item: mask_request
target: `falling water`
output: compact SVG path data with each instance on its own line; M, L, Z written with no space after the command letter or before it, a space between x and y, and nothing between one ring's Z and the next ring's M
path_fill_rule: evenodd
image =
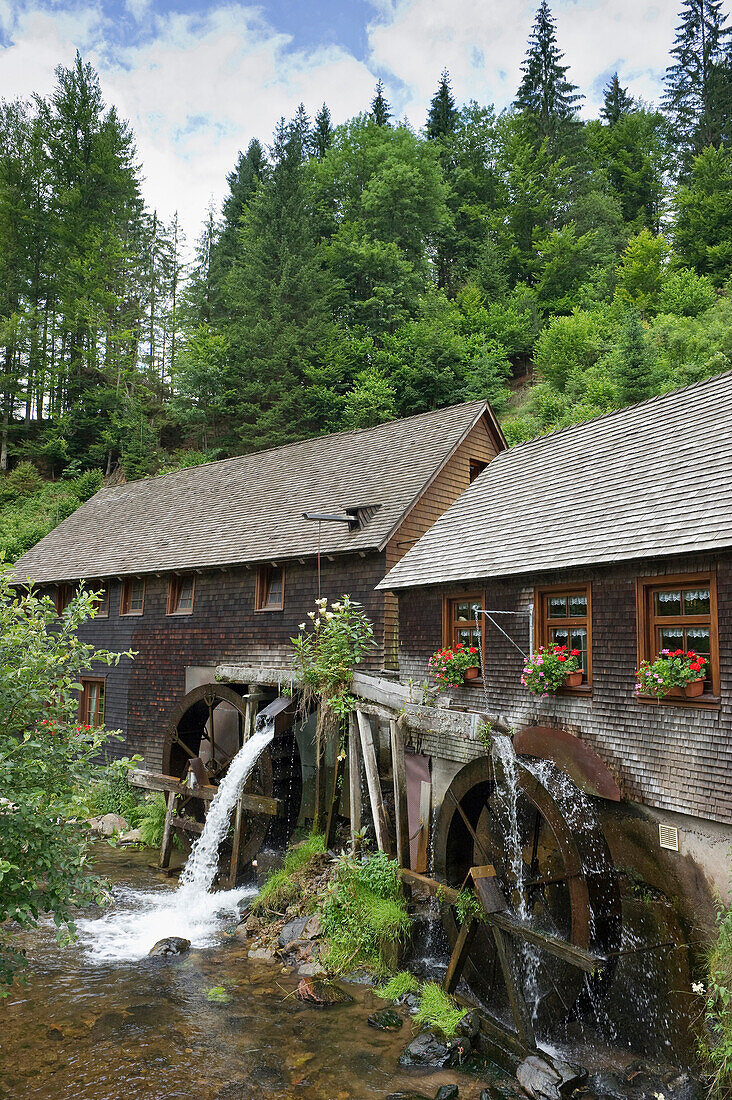
M234 808L241 790L261 754L274 737L273 721L269 720L243 746L234 758L211 803L204 828L195 843L175 891L161 887L151 890L138 890L121 887L115 891L115 907L98 919L81 919L77 926L81 943L93 963L102 963L137 960L146 956L155 942L164 937L176 936L188 939L194 947L205 947L215 943L223 924L237 917L241 901L256 894L255 888L250 887L214 892L212 888L218 867L219 846L227 833Z

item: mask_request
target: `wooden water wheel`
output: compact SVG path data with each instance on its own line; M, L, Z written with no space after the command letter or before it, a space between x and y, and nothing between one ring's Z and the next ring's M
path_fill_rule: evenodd
M508 911L535 930L604 957L619 949L621 926L620 892L613 862L589 800L552 764L514 761L515 785L508 785L502 767L486 756L468 763L453 779L442 803L435 829L434 859L435 877L458 890L465 882L472 866L492 865ZM557 1020L575 1017L588 1000L596 998L613 973L612 959L591 977L515 939L515 966L523 978L524 992L539 1030L551 1023L556 1034ZM505 991L495 943L489 928L482 924L476 932L463 974L475 992L500 1011ZM445 906L443 918L449 938L454 945L459 931L453 908Z
M172 712L163 744L163 772L185 781L192 761L196 761L196 768L204 767L206 782L214 787L221 781L234 757L253 731L258 707L268 702L262 695L250 696L243 686L209 683L194 689L183 697ZM249 809L238 823L238 856L232 863L240 867L250 862L266 842L276 846L286 842L297 823L302 795L302 778L299 752L292 727L292 708L286 699L267 708L277 712L274 718L275 734L273 741L258 759L243 789ZM180 796L180 810L200 822L204 820L207 802L199 798ZM272 799L277 801L276 815L268 809ZM258 801L266 810L257 812Z

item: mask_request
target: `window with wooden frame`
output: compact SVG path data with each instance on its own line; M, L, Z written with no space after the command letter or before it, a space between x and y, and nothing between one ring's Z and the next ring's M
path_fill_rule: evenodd
M284 606L284 594L285 572L283 566L268 565L259 567L257 579L255 610L260 611L271 611L282 610Z
M79 703L79 716L82 724L97 727L103 725L105 710L105 678L81 678L81 684L82 688Z
M482 646L484 626L484 617L480 614L476 625L476 610L482 611L484 607L484 594L479 592L456 596L445 597L443 608L443 646L453 648L459 641L465 646Z
M71 598L71 586L65 583L56 585L54 597L55 608L57 615L61 615L70 602Z
M704 573L639 579L637 583L638 623L638 663L644 660L653 661L663 649L693 651L707 658L704 696L708 699L719 695L719 670L717 618L716 574L711 571ZM663 702L688 704L689 700L664 697Z
M142 615L144 609L145 583L144 579L138 578L125 578L122 583L122 587L120 605L120 615Z
M537 647L551 645L566 646L568 650L579 650L583 676L582 685L577 690L581 690L592 684L592 630L591 587L587 585L562 585L537 589L535 603L535 640Z
M94 583L90 586L99 593L98 599L96 601L96 618L105 618L109 616L109 586L105 584Z
M194 575L175 576L170 579L168 592L167 615L184 615L191 614L193 610L195 583Z
M472 485L472 482L488 467L488 463L489 462L475 459L469 459L469 481Z

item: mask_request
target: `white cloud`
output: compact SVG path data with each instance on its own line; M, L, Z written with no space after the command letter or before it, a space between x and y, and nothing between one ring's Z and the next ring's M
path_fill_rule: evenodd
M301 99L312 116L324 100L338 122L365 108L370 101L377 74L383 76L394 111L420 127L443 66L450 70L456 97L505 106L514 95L537 0L374 0L374 19L368 30L369 55L365 63L334 44L305 50L266 22L262 8L235 2L204 5L199 13L157 13L151 0L125 0L125 7L146 37L119 45L119 28L110 26L93 0L45 6L42 0L29 0L24 6L0 0L0 26L8 46L0 51L0 97L50 92L56 64L70 65L77 49L98 68L105 96L134 127L148 202L168 218L177 207L187 236L195 237L211 197L220 204L236 154L254 135L267 142L280 115L291 116ZM560 43L571 67L570 76L588 96L587 113L596 108L598 79L618 68L632 92L655 99L673 35L678 0L582 0L559 0L555 5Z

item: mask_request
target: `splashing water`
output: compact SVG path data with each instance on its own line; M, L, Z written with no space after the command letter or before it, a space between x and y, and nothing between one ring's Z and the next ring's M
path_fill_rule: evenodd
M261 754L273 739L274 729L271 721L247 741L235 756L210 805L203 831L197 839L182 873L177 889L134 890L122 888L115 891L116 907L100 918L78 920L77 925L80 941L92 962L131 961L145 957L155 942L166 936L179 936L190 940L193 947L202 948L215 943L223 922L238 916L240 901L257 893L253 887L211 892L218 867L219 847L226 834L240 791Z

